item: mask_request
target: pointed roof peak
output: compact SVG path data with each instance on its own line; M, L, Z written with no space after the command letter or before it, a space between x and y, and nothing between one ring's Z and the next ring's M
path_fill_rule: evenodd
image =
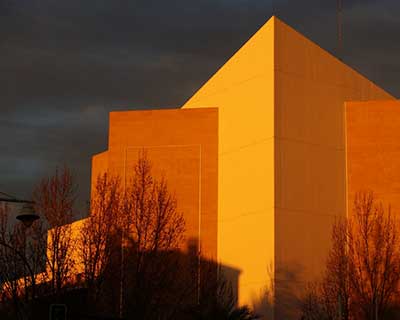
M278 27L283 27L296 32L299 33L299 32L282 20L282 19L275 15L272 15L268 20L259 27L256 31L248 40L249 41L251 41L254 35L259 34L257 33L262 33L270 28L274 29L274 28Z
M286 24L283 20L276 15L272 15L264 24L263 26L270 23L276 24L274 23L281 23Z

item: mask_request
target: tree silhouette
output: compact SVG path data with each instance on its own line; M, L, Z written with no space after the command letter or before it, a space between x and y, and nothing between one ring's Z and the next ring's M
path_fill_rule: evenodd
M45 252L46 264L44 275L46 281L50 286L51 294L59 295L65 286L67 286L71 279L74 265L73 252L76 239L73 238L72 231L73 211L76 193L76 185L74 184L73 177L69 169L64 166L61 170L57 169L53 175L47 178L43 178L34 190L33 194L36 210L42 214L49 226L47 245Z
M84 222L80 230L78 254L83 265L83 279L85 286L88 290L90 301L90 305L94 310L99 309L101 302L106 304L105 287L108 277L110 277L112 260L115 260L115 251L118 251L117 244L122 242L116 241L121 225L119 222L121 211L121 196L119 180L111 177L106 173L98 176L91 202L89 216Z
M400 241L397 223L389 210L385 211L381 203L376 203L372 192L358 192L355 197L352 216L347 219L343 218L336 221L333 227L332 236L332 247L328 256L325 274L322 281L313 291L308 293L303 301L303 319L318 319L317 314L322 314L324 319L364 319L373 320L384 319L389 308L399 301L395 300L400 283ZM310 303L311 294L313 303Z
M353 218L349 225L348 243L350 283L356 310L366 319L382 319L386 311L398 290L400 279L400 247L398 226L389 209L386 213L381 203L376 205L372 191L367 193L360 193L356 195L354 203Z
M180 292L179 281L183 276L177 251L183 243L185 227L185 222L182 213L178 211L176 198L169 191L165 178L158 179L152 175L152 165L145 151L141 151L134 167L133 177L126 187L122 210L122 230L125 242L122 281L127 284L123 291L123 299L129 300L129 306L122 301L122 306L127 312L127 316L132 315L144 319L159 318L163 313L163 318L167 318L173 312L170 308L175 304L180 304L176 299Z

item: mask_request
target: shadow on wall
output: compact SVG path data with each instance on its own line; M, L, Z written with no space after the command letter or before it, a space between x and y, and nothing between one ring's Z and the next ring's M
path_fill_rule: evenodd
M199 240L195 238L190 238L186 241L187 249L159 251L155 253L149 252L138 252L135 248L135 241L131 242L124 252L125 261L122 294L122 315L127 319L180 319L191 318L192 314L202 313L198 306L208 309L213 308L215 302L221 297L219 289L229 283L224 279L219 278L218 271L220 267L215 261L201 257L198 247ZM226 291L229 300L231 290L229 286ZM232 283L238 283L237 278ZM232 270L231 275L236 274Z
M150 252L138 252L134 250L135 242L128 244L123 250L124 260L121 260L121 240L116 237L112 256L99 284L98 298L94 299L94 288L79 280L70 284L66 291L58 296L43 294L34 302L32 315L34 319L47 318L51 303L66 304L68 312L68 319L117 319L121 317L126 320L131 319L195 319L198 314L212 314L220 309L214 305L221 298L221 306L237 306L239 270L228 266L222 266L213 261L198 257L198 239L188 239L187 244L187 250L173 250L162 252L158 252L154 255ZM42 284L41 292L47 292L46 284Z
M230 266L224 265L220 264L222 265L219 265L219 270L220 276L222 276L224 280L228 283L231 291L233 301L235 306L238 306L239 288L239 282L240 270L236 268Z
M206 281L210 277L217 277L225 282L229 287L229 293L233 302L235 306L238 306L239 288L239 278L241 271L238 269L227 265L219 264L215 261L202 258L198 261L199 265L192 269L194 274L197 274L196 268L201 270L200 279L199 277L198 281ZM190 238L187 242L187 257L195 257L195 259L199 257L198 246L199 242L197 238Z
M253 300L253 307L256 314L261 315L263 319L285 319L289 320L294 319L299 319L300 313L300 304L301 294L304 286L304 282L300 280L302 277L303 267L299 264L292 264L277 268L273 271L273 265L271 264L267 271L269 281L266 285L260 297Z

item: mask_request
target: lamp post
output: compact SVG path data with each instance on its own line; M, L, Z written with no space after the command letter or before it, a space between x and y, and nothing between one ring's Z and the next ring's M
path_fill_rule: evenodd
M26 258L26 230L32 226L33 222L39 219L39 215L35 211L33 206L36 202L29 200L19 199L6 193L0 191L0 202L14 203L18 203L23 204L22 208L20 209L19 213L16 217L16 219L23 223L24 227L23 236L23 244L24 248L22 253L11 245L1 241L0 244L15 252L20 258L27 269L30 275L32 282L32 293L34 298L35 292L34 273Z

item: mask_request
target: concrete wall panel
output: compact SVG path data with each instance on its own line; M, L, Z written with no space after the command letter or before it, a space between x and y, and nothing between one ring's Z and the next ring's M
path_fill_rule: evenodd
M396 101L386 101L352 102L346 103L346 137L348 185L348 209L351 214L355 193L369 190L374 192L377 201L382 201L386 209L390 205L394 214L400 213L400 103L397 99Z
M217 165L218 135L218 110L211 108L196 110L182 110L178 109L162 110L116 112L110 113L110 124L108 158L108 170L110 174L119 176L123 187L128 184L140 150L145 149L153 168L153 173L156 178L165 177L167 181L170 192L174 193L177 199L179 211L183 212L186 222L186 238L188 242L181 245L184 247L201 237L201 251L206 257L216 259L217 253L217 187L218 169ZM105 163L97 155L93 162L93 172L99 172Z

